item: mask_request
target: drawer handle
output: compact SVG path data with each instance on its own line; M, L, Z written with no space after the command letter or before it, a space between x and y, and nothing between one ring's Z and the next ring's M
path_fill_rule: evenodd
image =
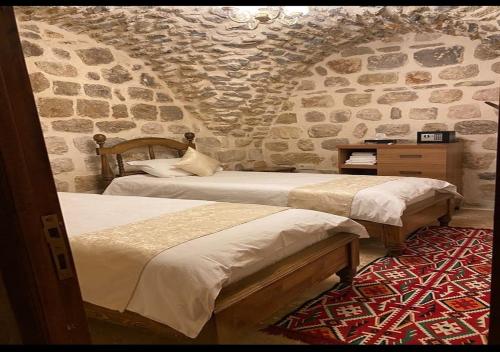
M399 171L399 174L404 175L421 175L422 173L422 171Z
M400 158L420 158L424 157L422 155L414 154L402 154L401 153Z

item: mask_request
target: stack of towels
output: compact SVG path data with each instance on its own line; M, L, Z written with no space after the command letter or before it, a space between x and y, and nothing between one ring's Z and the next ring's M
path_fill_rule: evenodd
M375 165L376 163L376 153L374 152L353 152L348 160L346 160L346 164L358 164L371 165Z

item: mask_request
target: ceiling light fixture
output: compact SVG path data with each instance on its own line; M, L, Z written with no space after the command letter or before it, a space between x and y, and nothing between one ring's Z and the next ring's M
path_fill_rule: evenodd
M224 14L234 22L243 23L247 23L252 28L256 28L259 23L271 23L276 20L286 25L295 25L300 17L309 13L309 6L217 6L217 8L221 9Z

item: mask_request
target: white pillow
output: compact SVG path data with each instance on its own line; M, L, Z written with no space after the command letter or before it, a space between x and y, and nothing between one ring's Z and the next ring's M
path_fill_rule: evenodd
M135 161L131 161L127 162L127 165L136 166L142 171L154 176L162 178L182 176L189 176L193 174L183 170L176 167L175 164L179 162L182 158L171 158L169 159L156 159Z
M222 169L219 161L197 151L193 148L189 147L180 162L176 163L176 167L199 176L209 176L213 175L216 171L220 171Z

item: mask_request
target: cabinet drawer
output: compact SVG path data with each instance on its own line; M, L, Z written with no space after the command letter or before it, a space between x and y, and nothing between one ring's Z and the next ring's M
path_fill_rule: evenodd
M395 148L396 149L379 149L377 157L377 162L387 164L400 164L405 163L415 165L423 165L427 164L442 165L446 164L446 150L440 148L432 149L410 148L403 148L399 149Z
M422 177L439 179L444 180L446 179L446 171L444 165L427 165L427 167L421 165L417 165L412 163L402 163L394 164L378 163L378 175L389 176L397 176L418 177Z

